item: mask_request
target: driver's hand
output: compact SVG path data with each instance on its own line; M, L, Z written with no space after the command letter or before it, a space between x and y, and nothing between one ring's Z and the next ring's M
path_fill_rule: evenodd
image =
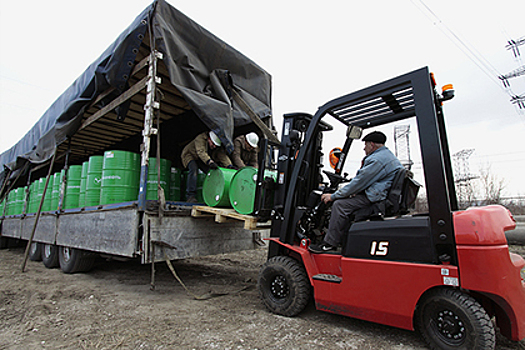
M328 202L332 201L331 196L331 194L327 193L323 194L322 193L321 199L324 203L328 203Z

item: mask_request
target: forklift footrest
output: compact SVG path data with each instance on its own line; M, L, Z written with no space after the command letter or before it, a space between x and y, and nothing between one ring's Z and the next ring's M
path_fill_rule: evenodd
M336 283L340 283L342 282L342 278L338 276L334 275L326 274L318 274L311 277L315 280L318 280L328 282Z

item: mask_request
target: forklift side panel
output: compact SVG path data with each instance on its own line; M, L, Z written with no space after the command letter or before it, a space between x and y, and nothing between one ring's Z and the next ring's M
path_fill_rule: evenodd
M321 310L406 329L413 330L413 317L416 306L423 293L434 287L457 285L458 277L458 271L456 267L449 265L436 265L381 261L346 258L342 258L341 265L343 278L340 284L314 280L314 290L316 307Z

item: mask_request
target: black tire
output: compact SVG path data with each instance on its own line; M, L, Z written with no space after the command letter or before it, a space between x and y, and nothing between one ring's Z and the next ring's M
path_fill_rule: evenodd
M29 249L29 259L32 261L41 261L42 259L42 244L41 244L37 242L32 242L32 243Z
M311 288L308 277L303 265L291 257L285 256L275 256L267 261L262 267L259 273L258 284L259 295L267 308L274 313L286 316L294 316L300 313L305 307L310 300Z
M495 348L495 330L489 316L482 306L472 297L456 289L438 289L431 292L420 302L416 316L416 327L424 339L432 349L452 349L456 350L461 349L468 350L472 349L487 350Z
M8 244L9 240L7 237L0 237L0 249L6 249L8 248Z
M58 248L56 245L50 244L44 244L42 250L42 260L44 265L48 268L53 268L58 267Z
M58 258L60 267L63 272L70 274L78 272L84 272L88 271L92 268L95 261L95 255L91 253L79 249L61 246L58 250Z

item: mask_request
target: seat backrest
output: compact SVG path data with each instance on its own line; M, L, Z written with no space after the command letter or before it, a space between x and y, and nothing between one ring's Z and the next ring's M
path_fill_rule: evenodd
M399 211L401 215L409 212L409 210L414 208L418 193L421 186L418 182L413 179L413 174L410 172L408 170L404 179L402 192L402 196L400 200L400 204Z
M400 211L402 198L403 198L403 192L405 179L407 175L407 172L405 168L401 168L401 169L397 171L392 182L392 184L387 195L385 205L385 216L391 216L396 215Z

